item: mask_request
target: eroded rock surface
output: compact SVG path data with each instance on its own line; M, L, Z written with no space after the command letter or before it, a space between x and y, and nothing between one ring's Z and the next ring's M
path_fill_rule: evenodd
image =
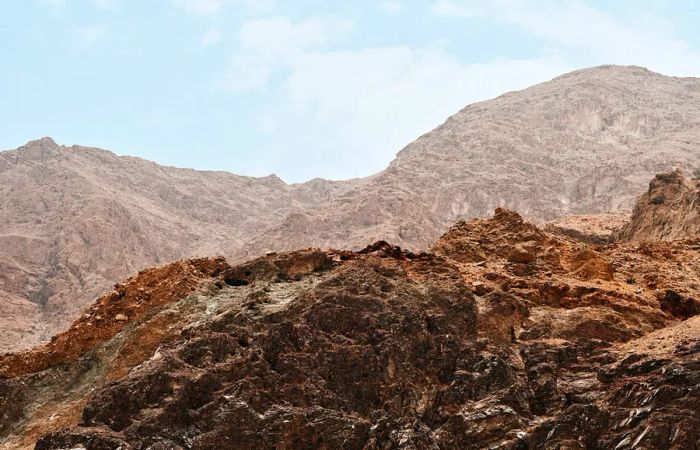
M679 169L675 171L658 175L651 181L647 192L639 198L634 209L631 220L615 236L620 240L635 241L673 240L697 237L700 233L700 178L688 179Z
M161 269L162 281L143 274L122 285L126 295L97 301L89 315L118 311L129 319L122 323L91 321L96 338L64 358L37 357L64 347L43 347L30 352L0 356L1 444L5 448L65 449L82 446L93 449L346 448L350 449L557 448L694 448L700 444L700 343L700 317L696 317L700 286L700 242L698 238L671 242L618 242L604 246L541 230L510 210L498 209L492 219L456 223L428 252L413 253L380 241L360 252L307 250L269 255L232 268L219 259L184 262Z
M615 235L628 223L632 212L630 209L617 212L611 212L595 214L583 214L563 216L545 223L544 228L548 232L565 235L575 239L593 244L603 245L611 242L615 239Z

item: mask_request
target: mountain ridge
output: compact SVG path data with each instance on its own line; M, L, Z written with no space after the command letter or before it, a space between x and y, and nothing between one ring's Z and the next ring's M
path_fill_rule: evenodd
M631 208L639 191L655 174L679 167L687 170L700 163L698 125L700 118L693 102L684 97L700 99L700 79L666 77L638 67L604 66L570 73L532 87L468 106L402 149L386 170L378 173L372 185L363 187L372 199L372 206L353 208L343 204L327 205L306 223L321 223L326 234L366 216L387 216L387 222L353 227L374 238L385 238L408 248L426 247L453 222L462 218L485 216L496 207L509 207L536 221L569 214L611 211ZM283 241L296 226L285 223L248 243L248 247L260 251L271 248L266 243ZM291 243L312 244L305 230L285 239ZM660 149L651 146L665 134L673 137ZM349 242L358 248L366 237L358 233ZM385 188L400 185L396 179L409 180L388 195ZM318 245L338 246L340 239L328 239ZM395 210L389 213L374 205L382 203ZM392 218L404 219L405 224L391 224ZM475 182L463 181L462 177L473 177ZM412 221L401 214L415 214ZM293 245L280 247L289 250Z
M302 186L290 187L278 179L242 177L224 172L199 172L189 169L163 167L139 158L118 156L111 152L79 146L59 147L50 138L31 142L17 150L0 153L0 205L3 216L0 228L0 239L5 245L0 260L4 270L0 278L0 290L4 297L0 308L19 304L19 315L3 309L3 320L8 320L8 331L0 339L0 348L13 342L31 346L39 333L46 340L59 328L68 324L89 297L95 297L120 278L154 264L176 260L185 255L204 255L226 251L227 246L237 247L264 222L278 220L285 212L313 205L342 187L335 182L315 183L311 190ZM57 320L56 326L31 331L32 326L46 324L47 320ZM12 329L23 324L30 328ZM29 336L25 344L21 335Z
M688 172L700 165L700 79L667 77L636 67L604 66L570 73L533 87L469 105L401 150L385 170L365 178L342 181L315 179L299 184L287 184L277 177L251 178L220 171L203 172L161 165L82 146L60 147L49 138L30 142L20 150L0 152L0 269L0 314L8 331L0 339L0 349L28 347L46 339L69 324L81 308L116 281L149 266L179 259L221 253L238 263L269 252L308 247L360 249L371 241L386 240L412 250L427 248L457 220L486 216L498 206L518 210L528 219L538 223L565 215L631 209L638 193L655 174L680 167ZM28 155L47 158L42 161L19 157Z

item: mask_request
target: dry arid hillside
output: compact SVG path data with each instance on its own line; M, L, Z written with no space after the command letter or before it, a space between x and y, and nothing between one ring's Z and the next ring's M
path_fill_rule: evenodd
M121 157L106 151L78 146L64 147L45 137L15 150L0 153L0 330L0 349L27 347L49 337L72 322L82 307L107 290L116 282L144 268L190 256L231 253L267 224L281 221L291 211L313 207L353 185L353 181L338 183L317 179L301 185L288 186L276 177L258 178L243 177L224 172L205 172L161 166L138 158Z
M693 449L700 442L700 237L696 234L670 241L628 239L600 245L558 229L544 230L525 221L518 213L498 208L492 218L457 222L425 252L410 252L380 241L359 252L311 249L270 254L234 267L221 258L192 259L142 271L93 303L70 328L45 345L28 351L0 356L0 448L51 450L74 448L106 449L248 449L252 448L439 449ZM654 190L658 195L674 189L668 186Z
M700 79L668 77L637 67L602 66L570 73L521 91L508 93L495 99L470 105L399 152L387 169L321 207L291 216L244 247L244 254L255 255L266 249L293 249L303 245L359 248L368 238L389 240L409 249L426 248L454 222L466 218L488 216L495 207L511 208L534 221L548 220L567 215L616 211L631 208L637 196L655 174L678 168L689 171L700 165Z
M0 153L0 328L0 349L25 348L45 340L68 325L85 305L116 282L146 267L188 257L220 253L239 263L272 251L291 250L308 246L358 249L372 241L384 239L412 250L425 249L457 220L488 216L495 207L512 208L536 223L566 215L616 211L631 208L638 193L655 174L679 167L689 172L700 163L700 79L666 77L638 67L605 66L570 73L543 84L469 106L400 151L387 169L368 178L341 182L318 180L290 186L273 176L257 179L220 172L202 172L168 167L92 148L59 146L49 139L36 140L18 149Z

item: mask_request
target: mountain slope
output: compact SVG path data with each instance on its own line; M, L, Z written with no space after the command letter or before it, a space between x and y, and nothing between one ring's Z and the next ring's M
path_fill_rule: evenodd
M17 150L0 153L0 318L2 327L9 331L0 335L0 350L11 344L19 346L35 344L37 338L45 339L71 322L84 304L102 293L114 282L148 266L192 256L233 251L268 223L278 222L288 213L296 209L310 208L354 183L340 183L316 180L304 185L288 186L276 177L255 179L222 172L204 172L161 166L138 158L120 157L106 151L76 146L63 148L46 138L29 144Z
M637 195L655 174L675 168L691 169L700 165L700 79L666 77L638 67L603 66L570 73L522 91L508 93L495 99L470 105L402 150L388 168L357 189L349 191L321 208L302 215L296 214L246 245L247 254L256 254L266 249L291 249L303 245L339 246L343 244L360 247L370 238L391 240L409 248L425 248L456 220L485 216L496 207L511 208L534 220L547 220L569 214L592 213L631 209Z
M27 347L65 327L87 303L116 281L145 267L182 258L221 252L239 262L270 252L309 246L359 249L374 240L386 239L413 250L430 246L455 220L486 216L496 207L513 208L535 222L575 213L591 213L632 208L636 196L654 174L677 168L688 170L700 165L700 79L665 77L637 67L606 66L574 72L522 91L509 93L495 99L471 105L402 150L386 170L365 179L337 182L315 180L299 185L287 185L275 177L257 179L220 172L202 172L164 167L137 158L119 157L108 152L80 147L59 147L49 139L32 142L17 150L0 153L0 326L9 331L0 335L0 349Z
M222 448L372 448L507 448L693 448L700 438L700 377L700 320L700 242L698 238L669 242L619 242L602 246L543 231L511 211L499 209L491 219L456 223L426 252L415 254L379 241L359 252L310 249L266 256L232 268L219 258L184 261L142 272L93 304L73 326L48 344L27 352L0 356L0 448L49 450L82 447L98 449L173 448L217 449Z

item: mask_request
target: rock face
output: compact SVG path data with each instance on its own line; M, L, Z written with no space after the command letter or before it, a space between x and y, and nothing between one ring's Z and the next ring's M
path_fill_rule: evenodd
M613 243L600 245L539 229L514 212L498 208L493 218L456 223L427 252L413 253L380 241L358 252L313 249L269 255L232 267L219 258L184 261L140 273L100 299L67 331L48 344L28 352L0 356L0 447L48 450L82 447L93 449L345 448L350 449L553 448L696 448L700 443L700 307L700 240ZM127 321L112 320L118 313L127 316ZM86 332L95 338L80 340Z
M116 282L144 268L182 258L231 252L257 232L263 224L279 222L292 210L310 207L352 185L316 180L311 188L303 185L288 186L276 177L255 179L222 172L201 172L162 166L136 158L118 156L106 151L76 146L63 148L46 138L28 144L20 149L0 153L0 330L0 350L28 347L67 327L87 303L108 290Z
M554 233L562 234L594 244L607 244L614 240L616 235L624 226L628 224L632 212L630 209L617 212L612 212L596 214L583 214L564 216L545 223L545 230Z
M650 182L648 191L638 199L630 221L617 235L618 239L639 241L646 240L670 240L696 237L700 235L700 178L688 180L680 169L673 172L658 175Z
M495 99L470 105L399 152L387 169L317 209L290 216L280 225L274 226L245 246L249 255L268 249L292 249L306 245L338 247L363 245L369 239L383 239L411 249L428 247L452 224L461 219L488 216L497 206L515 210L531 220L544 221L571 214L587 214L631 209L637 196L655 174L678 168L689 171L700 165L700 79L666 77L638 67L605 66L570 73L524 90L505 94Z
M291 250L305 246L360 249L370 241L387 240L412 250L428 247L458 219L487 216L496 207L515 209L531 220L547 220L564 215L613 211L632 207L636 195L654 174L680 167L689 171L700 164L700 79L667 77L636 67L605 66L566 74L541 85L468 106L434 130L402 149L386 170L364 179L339 182L315 180L299 185L287 185L274 176L257 179L220 172L200 172L162 166L85 147L60 147L48 138L32 142L19 149L0 153L0 328L0 349L28 347L67 327L86 303L107 290L113 283L141 269L181 258L222 253L239 262L273 251Z

